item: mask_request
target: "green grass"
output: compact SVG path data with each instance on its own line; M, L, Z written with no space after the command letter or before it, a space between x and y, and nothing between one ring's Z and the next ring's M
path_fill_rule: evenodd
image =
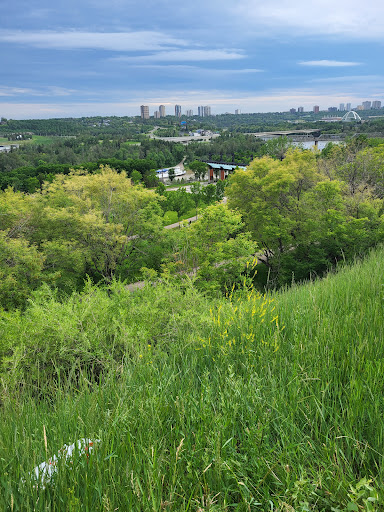
M196 216L196 209L194 208L185 213L185 214L181 215L180 219L178 219L177 212L173 211L169 211L165 212L163 219L164 226L170 225ZM198 208L198 215L202 210L202 208Z
M167 185L166 186L167 189L171 189L178 188L186 187L192 185L199 182L196 181L192 182L187 181L181 182L177 180L178 181L173 181L171 184ZM201 182L199 183L205 183L203 182L205 181Z
M26 140L22 140L8 141L8 139L3 137L0 137L0 145L6 145L17 144L21 145L26 144L51 144L56 141L58 140L62 140L63 138L64 137L46 136L33 135L31 139Z
M198 294L191 285L177 286L164 283L131 294L118 284L107 291L93 287L61 304L54 296L37 295L24 315L3 313L0 329L3 356L11 359L3 373L2 412L0 423L0 510L12 510L165 511L374 511L383 510L384 362L384 251L372 252L363 263L358 263L324 279L264 297L253 290L233 293L225 299L208 299ZM56 480L44 490L34 488L27 473L64 445L86 436L102 440L90 457L59 468ZM110 370L97 382L89 359L94 345L98 349L97 363ZM55 379L47 380L46 367L53 376L56 363L61 368ZM17 376L18 388L13 387L12 372ZM25 347L13 355L12 346ZM43 433L44 426L47 433L47 453ZM65 359L58 357L65 347Z
M127 146L132 145L140 145L141 143L140 141L130 140L128 141L126 141L121 144L122 146L127 145Z

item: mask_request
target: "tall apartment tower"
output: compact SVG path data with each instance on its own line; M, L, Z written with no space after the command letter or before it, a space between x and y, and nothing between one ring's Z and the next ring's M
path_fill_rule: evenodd
M140 108L141 119L149 119L149 107L146 105L141 105Z
M209 106L204 106L204 117L209 116L211 116L211 107Z
M241 110L240 109L236 109L235 111L235 115L237 115L241 114Z
M203 117L204 117L204 107L202 106L198 106L198 116Z
M304 111L304 107L300 106L299 108L298 106L297 112L299 113L303 113Z
M346 109L348 112L351 111L351 103L346 103Z
M371 108L371 101L365 101L361 104L363 105L363 109L366 110L370 110Z
M376 100L372 102L372 108L375 109L380 109L381 107L381 101L377 100Z
M160 114L159 111L156 110L154 113L154 118L156 119L160 118Z
M345 105L344 103L340 103L339 106L339 111L345 111Z
M175 116L180 118L182 114L181 113L181 105L175 105Z
M164 105L160 105L159 108L160 117L162 118L165 117L166 113L165 115L165 107Z
M319 106L315 105L313 108L313 112L316 114L319 113Z
M193 115L193 111L194 110L190 109L186 111L186 115L189 117L192 117Z

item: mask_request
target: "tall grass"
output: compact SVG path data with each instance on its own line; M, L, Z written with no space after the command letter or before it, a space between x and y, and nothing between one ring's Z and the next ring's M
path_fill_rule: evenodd
M63 379L51 379L49 396L36 395L36 383L29 381L27 366L18 366L24 389L15 391L10 363L3 373L4 382L0 426L0 510L105 511L229 511L270 510L293 511L381 510L383 506L383 391L384 254L381 250L371 253L366 260L319 281L265 297L251 290L235 293L223 300L207 300L189 287L182 289L164 285L131 294L118 286L108 293L94 287L60 305L54 297L33 303L24 316L7 317L3 322L3 343L8 349L16 343L15 333L32 331L32 318L37 332L58 336L61 344L99 337L98 347L108 334L109 345L130 348L129 355L119 362L111 347L111 363L100 377L92 380L92 367L77 367L76 380L63 368ZM61 464L54 481L43 489L27 475L35 466L57 452L63 444L82 438L101 439L89 458L74 457L73 464ZM36 335L32 343L44 345L44 339ZM28 342L21 340L25 351Z

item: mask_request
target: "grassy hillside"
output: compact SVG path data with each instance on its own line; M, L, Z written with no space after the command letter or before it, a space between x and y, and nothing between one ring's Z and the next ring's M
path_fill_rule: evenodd
M3 387L0 426L0 510L105 511L336 511L379 510L383 509L384 361L384 253L382 249L368 255L365 261L339 271L323 280L264 297L251 290L231 294L226 300L208 301L187 284L183 288L165 284L131 293L118 283L108 291L90 286L61 304L47 288L36 294L25 314L3 313L0 324ZM57 476L43 487L28 475L32 468L79 438L99 439L89 457L75 454L72 463L59 462Z

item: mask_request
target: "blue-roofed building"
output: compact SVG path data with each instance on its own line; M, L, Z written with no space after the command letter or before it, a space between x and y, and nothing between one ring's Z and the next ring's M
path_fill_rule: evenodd
M247 165L243 164L228 163L214 162L206 162L209 168L209 182L213 182L215 177L215 179L225 180L231 172L232 173L236 169L240 169L245 170Z

